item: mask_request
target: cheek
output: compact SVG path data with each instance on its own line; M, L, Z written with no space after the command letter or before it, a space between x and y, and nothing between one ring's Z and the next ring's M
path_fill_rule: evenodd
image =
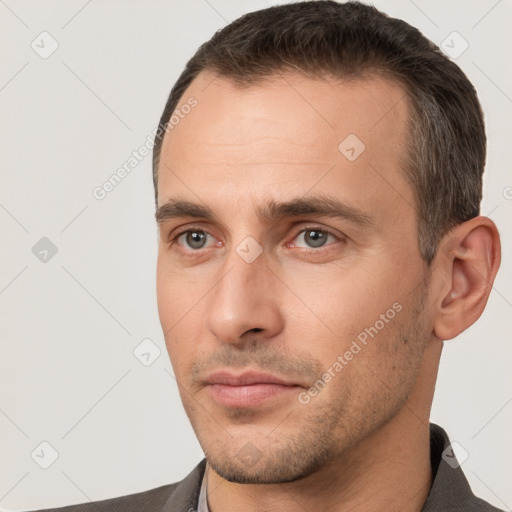
M187 352L194 346L193 342L194 334L194 322L198 322L198 299L195 294L190 293L190 289L195 290L196 288L190 286L175 272L169 270L169 265L159 257L157 265L157 279L156 284L158 313L168 353L176 375L179 370L193 356Z
M372 256L361 260L358 264L349 268L341 265L333 270L333 266L320 268L314 273L303 274L297 279L289 275L290 288L308 307L290 308L291 328L295 335L290 337L309 351L313 357L321 362L324 369L346 377L336 380L340 383L347 378L362 382L375 381L376 375L393 379L393 369L401 365L410 348L403 346L402 335L412 317L410 311L405 311L405 301L409 302L412 297L407 289L407 276L401 281L397 275L396 263Z
M291 323L292 329L294 324L302 330L306 329L311 336L316 332L319 338L331 338L331 350L343 350L344 346L367 327L373 326L381 314L385 314L396 300L397 294L393 292L393 287L383 279L378 272L361 264L356 266L338 266L330 265L311 272L293 276L289 274L286 279L294 293L290 297L290 314L294 319ZM321 348L319 342L316 348Z
M201 295L200 283L196 280L193 282L187 279L186 274L182 271L172 269L177 267L170 260L169 256L164 253L160 253L157 262L157 275L156 286L158 310L161 324L165 332L184 318L188 311L194 309Z
M193 332L193 326L182 321L177 324L171 324L172 329L165 335L165 343L168 354L174 373L175 379L188 390L189 394L191 392L190 369L194 362L201 358L197 345L198 335ZM186 392L184 396L181 387L179 392L184 400L188 397Z
M162 250L160 249L157 260L156 277L156 283L157 301L159 312L160 314L164 313L167 308L169 300L169 294L172 289L170 286L170 278L168 270L168 266L165 262L165 256L162 255Z

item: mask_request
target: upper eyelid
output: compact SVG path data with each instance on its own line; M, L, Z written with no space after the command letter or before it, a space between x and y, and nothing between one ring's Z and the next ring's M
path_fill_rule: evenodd
M320 225L310 224L301 227L297 230L294 230L293 238L287 238L287 240L292 241L303 232L311 230L316 230L324 232L333 236L339 240L344 240L348 237L343 233L338 233L337 231ZM169 243L171 240L175 241L181 236L190 232L198 231L203 232L214 238L216 237L206 228L197 226L185 226L183 229L177 228L177 231L169 233L168 238ZM286 241L286 245L290 244Z

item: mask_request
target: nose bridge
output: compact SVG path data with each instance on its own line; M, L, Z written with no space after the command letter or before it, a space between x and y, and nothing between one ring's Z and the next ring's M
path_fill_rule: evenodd
M250 249L245 253L242 250L242 257L240 254L240 249L247 249L242 244L229 249L223 269L223 276L214 289L214 294L215 298L213 306L224 306L230 309L241 311L246 308L249 309L257 303L261 303L260 296L264 291L266 287L265 283L266 279L265 275L268 271L266 267L263 253L250 262L244 259L244 254L250 254Z
M254 239L246 239L237 245L230 247L222 269L222 276L212 291L209 312L207 320L208 328L219 340L228 343L234 343L240 340L243 334L252 329L258 329L262 337L268 337L274 335L281 327L282 322L275 295L271 290L272 286L272 275L268 269L264 252Z

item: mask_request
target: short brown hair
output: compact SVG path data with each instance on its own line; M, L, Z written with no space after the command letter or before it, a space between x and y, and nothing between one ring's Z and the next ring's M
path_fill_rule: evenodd
M454 226L478 215L482 193L482 179L486 154L486 138L482 111L474 88L460 68L418 30L402 20L389 17L374 7L356 2L341 3L322 0L281 5L246 14L217 32L197 50L173 87L161 118L153 152L153 176L156 201L160 152L167 125L183 93L202 70L211 70L241 86L251 84L287 71L299 72L308 77L332 77L342 80L367 77L377 74L398 82L405 88L411 109L409 123L410 135L403 166L414 193L418 218L419 248L423 258L429 265L435 256L440 239Z

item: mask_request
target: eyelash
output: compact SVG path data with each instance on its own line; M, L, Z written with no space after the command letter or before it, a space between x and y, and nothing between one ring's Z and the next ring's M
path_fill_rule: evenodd
M346 237L340 235L329 229L319 226L307 226L302 228L293 236L291 240L295 240L300 234L309 231L319 231L325 234L330 235L337 239L337 241L342 242L346 242ZM170 248L174 244L179 237L190 232L201 232L205 233L210 236L213 236L203 228L191 226L186 229L177 232L169 236L168 245ZM319 250L332 244L328 244L327 246L321 246L318 248L309 248L309 249L301 247L300 250L308 252L319 252ZM190 252L195 253L200 253L201 249L195 250L190 250Z

